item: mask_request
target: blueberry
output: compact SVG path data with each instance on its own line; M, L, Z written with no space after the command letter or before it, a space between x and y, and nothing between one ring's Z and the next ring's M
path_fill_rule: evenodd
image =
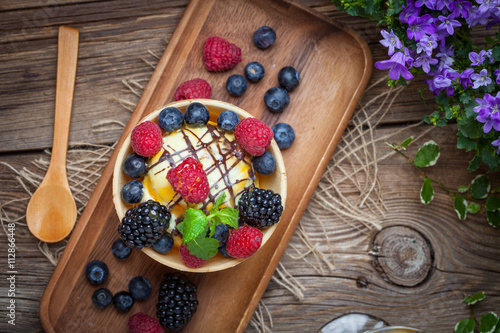
M194 127L200 127L204 126L209 122L210 114L206 106L198 102L193 102L187 107L185 111L184 118L187 124Z
M129 283L129 291L133 299L136 300L141 301L147 299L151 293L152 288L151 284L145 277L141 276L137 276L133 278L132 278Z
M134 153L131 154L126 156L123 163L122 168L123 172L127 175L132 178L139 178L143 176L147 173L147 158Z
M119 239L115 240L112 246L112 252L115 257L119 259L125 259L129 257L131 253L132 249L125 244L122 239Z
M231 256L227 253L227 249L225 243L224 245L219 247L218 249L218 253L225 257L231 258Z
M274 44L274 43L276 39L276 35L275 31L271 27L265 26L261 26L254 32L253 37L253 41L256 46L261 49L265 49Z
M96 285L102 284L107 278L109 274L109 271L107 266L103 261L97 260L95 260L88 263L85 268L85 274L90 283Z
M271 112L275 113L279 113L283 111L285 107L289 104L290 100L287 90L281 87L274 87L265 92L264 99L266 105Z
M167 232L164 232L162 236L154 242L151 245L153 249L157 252L161 254L165 254L171 251L173 247L174 243L174 242L173 238L171 234Z
M265 70L262 64L254 61L255 62L251 62L246 65L244 70L245 72L245 76L250 82L255 83L259 81L263 78L265 74Z
M218 240L219 244L219 248L220 247L226 244L226 242L229 236L229 228L223 223L219 223L215 228L214 234L213 237L214 239Z
M143 194L144 191L142 182L141 182L137 180L131 180L124 185L121 191L121 197L124 202L129 204L133 204L138 203L141 201Z
M290 147L294 141L295 139L295 133L293 129L289 124L283 123L278 123L272 127L272 129L274 133L274 138L278 145L280 149L285 149Z
M298 85L301 78L299 72L294 68L290 66L286 66L281 69L278 74L278 81L281 87L285 88L286 89L290 92L295 89Z
M111 292L106 288L100 288L96 290L95 290L92 296L92 300L93 304L99 308L104 308L111 304L112 300L113 297Z
M264 175L268 175L272 174L275 170L276 166L276 161L274 157L270 152L266 151L265 151L263 155L259 156L256 156L252 158L252 163L254 168L257 173Z
M128 292L124 291L120 291L113 296L113 303L115 307L118 311L126 312L130 310L133 305L134 301L131 294Z
M236 97L242 96L247 89L248 84L246 80L242 75L234 74L229 77L226 82L226 88L229 94Z
M184 121L184 117L182 112L178 109L174 107L168 107L163 109L160 113L158 117L158 124L163 131L170 133L183 127Z
M219 115L217 119L217 123L219 127L223 130L227 132L233 132L236 126L240 121L240 119L238 115L234 112L229 110L226 110L219 114Z

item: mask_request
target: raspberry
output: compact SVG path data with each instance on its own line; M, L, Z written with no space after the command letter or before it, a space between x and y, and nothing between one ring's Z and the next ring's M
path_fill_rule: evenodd
M129 328L129 333L164 333L164 328L160 324L158 320L144 313L139 312L130 317L128 322Z
M228 42L228 41L221 37L217 36L214 36L207 38L204 45L203 54L204 63L207 70L216 72L228 70L236 66L240 62L242 61L241 54L241 49L237 46Z
M207 262L209 260L203 260L191 254L187 248L187 244L183 244L179 249L180 254L183 262L187 267L194 268L198 268L204 266Z
M245 151L254 156L259 156L263 154L270 145L274 135L272 129L260 120L255 118L245 118L236 127L234 131L235 137L237 141Z
M167 178L175 191L181 195L184 200L190 203L201 203L206 199L209 193L209 185L206 173L203 169L203 165L197 160L192 157L188 157L180 164L174 168L170 169L167 174Z
M132 130L131 137L131 145L133 149L137 154L145 157L149 157L153 156L157 153L162 149L163 143L162 133L160 127L155 123L151 121L146 121L139 124Z
M245 258L249 257L255 253L260 247L262 243L263 236L262 232L258 229L253 227L247 226L243 226L236 229L232 232L227 241L226 246L227 251L230 256L236 258Z
M211 94L211 87L209 83L205 80L198 78L187 81L179 85L174 94L175 101L183 100L187 99L206 98L210 98Z

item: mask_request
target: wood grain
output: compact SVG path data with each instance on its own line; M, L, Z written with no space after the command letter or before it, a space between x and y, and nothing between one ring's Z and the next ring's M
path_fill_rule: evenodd
M429 207L423 206L417 197L421 181L419 174L399 157L394 156L380 163L379 175L388 212L381 222L383 227L398 225L410 226L432 241L435 257L431 278L415 288L397 286L384 279L371 263L377 258L368 254L377 232L341 223L333 217L327 217L326 231L330 241L325 242L325 231L308 212L317 208L312 202L300 222L318 249L332 251L337 270L323 274L313 269L306 259L315 262L311 253L303 259L293 259L297 248L305 253L307 249L295 234L281 262L306 287L304 300L300 301L272 278L262 299L273 317L273 332L315 332L328 321L349 312L363 312L381 317L393 324L417 326L432 332L451 332L458 319L468 315L468 310L461 302L464 294L484 290L487 295L486 301L478 304L477 313L497 312L500 301L498 255L499 231L486 226L484 215L470 216L466 222L459 221L452 209L449 196L439 190ZM0 161L9 163L19 169L45 154L40 150L51 145L55 84L57 29L60 24L75 25L81 32L81 46L70 144L82 141L108 144L117 141L122 131L118 129L105 133L94 132L92 125L104 118L127 122L131 115L112 99L119 96L131 97L123 92L122 79L132 78L148 80L152 72L142 59L157 62L147 51L160 55L183 14L188 1L89 1L85 0L17 1L7 0L0 3L0 71L2 78L0 82ZM16 332L43 332L37 314L40 297L55 267L38 250L38 242L21 223L16 229L18 281L16 293L17 315ZM406 124L417 121L433 110L432 97L426 93L426 105L422 104L417 93L417 87L426 90L422 76L402 93L374 132L378 139L405 127L399 139L419 135L428 127L406 128ZM432 139L440 144L442 154L437 166L426 171L431 175L454 187L466 184L476 176L466 172L467 160L473 156L455 148L455 128L449 127L426 134L421 142ZM357 31L369 45L375 61L386 59L386 50L379 43L379 28L367 20L337 12L329 0L300 0L305 4ZM26 197L13 172L0 164L0 203ZM10 216L23 216L27 201L22 200L6 208ZM364 96L369 99L383 91L384 87L375 87ZM374 71L369 86L385 75L384 71ZM381 142L376 148L376 156L383 156L388 148ZM0 331L12 332L12 327L0 320ZM33 119L37 126L26 128L26 118ZM500 185L499 175L492 175L493 186ZM7 253L7 242L0 242L0 252ZM341 188L344 193L356 196L350 188ZM116 274L129 274L125 269L118 269ZM248 326L247 332L258 332L252 326ZM116 279L113 286L124 288ZM3 313L4 298L0 298ZM416 151L411 145L410 154Z

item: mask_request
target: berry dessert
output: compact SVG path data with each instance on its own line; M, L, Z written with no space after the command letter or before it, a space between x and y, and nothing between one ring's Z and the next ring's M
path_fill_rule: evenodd
M160 286L156 315L160 321L161 325L165 326L169 329L178 330L187 325L193 315L196 311L198 306L197 293L197 287L183 275L179 274L171 274L166 276Z
M268 26L261 26L254 32L253 37L253 41L256 46L260 49L266 49L275 43L276 37L276 33L273 28L272 28Z
M217 72L229 70L236 66L238 63L242 61L241 54L241 49L237 46L218 36L213 36L207 38L204 44L203 53L203 58L206 69L209 71Z
M214 100L176 102L151 114L144 122L158 122L162 132L162 147L157 153L146 160L146 172L139 178L131 179L130 174L135 175L139 173L124 172L123 167L115 166L115 173L119 172L120 183L126 189L130 187L130 181L138 188L139 203L124 195L114 199L117 210L122 219L118 229L122 242L130 248L143 249L151 257L171 267L189 271L204 271L202 267L214 264L217 270L233 266L256 251L271 234L274 228L268 228L278 221L284 206L275 207L276 200L265 200L259 210L248 225L260 232L260 236L253 233L255 239L250 251L244 242L233 240L229 246L231 236L247 223L244 219L248 213L240 214L240 207L255 207L240 199L248 192L260 193L261 177L271 185L270 193L275 194L271 189L280 192L284 187L283 163L277 145L272 143L274 134L270 127L260 120L250 117L228 103L213 109ZM118 158L136 154L135 158L143 156L129 150L120 152ZM130 288L133 298L137 299ZM114 185L115 194L118 187Z

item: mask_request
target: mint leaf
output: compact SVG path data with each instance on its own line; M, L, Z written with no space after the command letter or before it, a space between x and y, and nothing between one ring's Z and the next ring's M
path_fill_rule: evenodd
M455 325L454 332L457 333L474 333L474 329L476 325L475 320L472 318L466 318L468 319L463 319L458 323Z
M464 298L464 302L468 305L473 305L480 301L482 301L485 297L484 291L483 293L482 291L477 293L472 296L467 296Z
M432 139L423 145L417 152L414 160L413 161L414 165L418 167L426 167L435 165L440 155L440 150L438 145Z
M237 209L231 208L224 208L219 212L218 217L220 218L221 222L226 224L227 225L236 229L238 228L238 222L239 212Z
M457 195L454 200L454 209L458 216L461 220L465 220L467 216L467 202L465 198Z
M178 223L175 228L183 235L184 233L184 228L183 230L184 224L183 220L182 222Z
M197 238L190 240L187 244L187 248L191 254L202 260L207 260L213 257L217 254L219 243L216 239L212 238Z
M499 209L500 209L500 197L493 196L489 196L486 201L485 207L487 211L495 211Z
M190 208L185 211L185 217L183 221L183 243L187 243L191 241L191 240L195 238L203 232L208 224L208 219L206 215L200 210Z
M219 208L225 200L226 196L225 192L223 192L216 200L212 207L210 211L210 214L216 214L219 209Z
M486 212L487 220L490 225L495 228L498 228L500 225L500 213L497 209L497 211L488 211Z
M473 214L478 213L480 211L481 207L479 204L475 203L470 203L467 207L467 212Z
M481 318L480 325L478 329L480 333L493 333L497 324L499 320L498 316L494 313L493 312L489 312L488 314L482 316Z
M479 175L471 181L471 193L474 198L478 199L482 199L486 198L491 189L491 185L488 177L484 175Z
M424 182L421 189L420 196L421 202L426 205L430 203L433 200L434 196L434 190L433 188L431 179L427 177L425 177Z

